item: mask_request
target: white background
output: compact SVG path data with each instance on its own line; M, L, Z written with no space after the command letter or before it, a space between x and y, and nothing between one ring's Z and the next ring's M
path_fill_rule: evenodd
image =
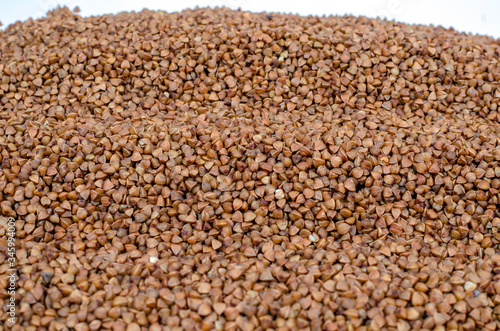
M83 16L134 10L138 11L145 7L149 9L162 9L170 12L198 6L203 7L225 6L236 9L240 7L244 10L260 12L265 11L321 15L330 14L342 15L347 14L362 15L370 17L381 17L409 23L415 23L441 25L445 27L452 27L460 31L491 35L496 38L500 38L500 0L457 0L453 1L445 0L344 0L337 1L319 0L185 0L61 0L0 0L0 20L5 26L19 20L24 20L30 17L36 18L44 15L47 11L59 5L66 5L71 9L78 5Z

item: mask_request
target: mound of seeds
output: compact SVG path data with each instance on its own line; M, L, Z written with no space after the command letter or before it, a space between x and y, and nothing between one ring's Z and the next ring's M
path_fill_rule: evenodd
M242 12L225 9L199 9L173 13L145 11L83 18L63 7L41 19L18 22L0 32L0 215L17 219L17 321L12 330L274 330L496 330L500 328L500 212L499 42L489 37L467 35L450 30L355 17L321 17ZM7 323L7 229L0 229L0 321Z

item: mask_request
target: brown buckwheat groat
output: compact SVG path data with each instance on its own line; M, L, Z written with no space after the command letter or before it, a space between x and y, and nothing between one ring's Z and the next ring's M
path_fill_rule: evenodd
M146 11L83 18L65 8L52 11L45 18L14 23L0 33L0 214L16 219L16 324L8 324L8 264L7 224L0 231L0 322L13 330L318 330L497 330L500 326L500 213L499 42L489 37L466 34L448 29L354 17L322 17L243 12L226 9L197 9L174 13Z

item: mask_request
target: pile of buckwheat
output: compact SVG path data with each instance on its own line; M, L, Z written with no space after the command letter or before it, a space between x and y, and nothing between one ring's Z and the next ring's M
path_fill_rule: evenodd
M0 32L0 212L3 219L16 219L16 321L11 330L277 330L496 330L500 328L500 186L499 41L489 37L460 33L455 30L357 17L323 17L244 12L225 9L197 9L174 13L147 11L84 18L61 7L41 19L18 22ZM8 281L6 222L0 232L0 321L7 323Z

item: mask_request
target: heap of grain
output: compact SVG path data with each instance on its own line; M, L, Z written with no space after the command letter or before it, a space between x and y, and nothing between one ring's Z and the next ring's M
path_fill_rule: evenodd
M0 33L0 196L2 216L16 218L18 287L16 291L18 321L12 330L189 330L318 329L331 330L497 330L500 326L499 190L500 186L499 42L489 37L467 35L450 30L355 17L321 17L242 12L225 9L199 9L173 13L147 11L83 18L64 8L50 12L46 18L15 23ZM0 305L7 305L5 228L0 231ZM0 320L6 321L8 315L2 310Z

